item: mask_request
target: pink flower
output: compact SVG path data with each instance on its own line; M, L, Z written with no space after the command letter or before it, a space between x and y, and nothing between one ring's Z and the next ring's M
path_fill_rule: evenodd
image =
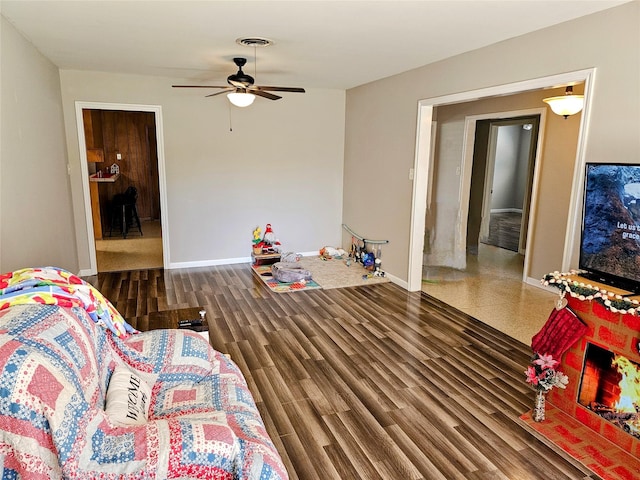
M528 383L532 383L534 385L538 385L538 377L536 373L535 368L531 366L529 366L525 372L524 372L526 376L526 380Z
M547 354L543 355L535 353L531 363L525 372L526 378L526 382L532 384L537 390L546 392L550 390L555 386L559 388L565 388L568 382L568 377L561 372L555 370L555 368L560 362L553 359L552 355Z
M553 368L559 363L558 361L553 359L551 355L539 355L539 358L535 359L532 364L538 365L544 370L549 368Z

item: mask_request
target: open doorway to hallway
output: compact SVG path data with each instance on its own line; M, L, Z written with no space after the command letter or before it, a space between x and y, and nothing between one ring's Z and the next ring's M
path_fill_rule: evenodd
M479 120L476 124L471 187L467 223L467 251L477 255L479 242L525 255L535 162L537 150L540 115L507 118Z
M94 109L84 108L82 112L91 202L91 212L97 269L97 273L163 267L163 250L159 184L156 125L154 112Z
M548 272L545 268L564 268L571 256L576 227L579 223L579 210L573 200L584 164L584 126L590 110L566 120L548 113L542 101L548 87L566 82L582 83L587 97L594 72L583 71L509 85L420 101L415 169L414 200L409 278L409 288L412 292L418 285L420 290L527 344L548 317L558 293L539 288L541 275ZM467 152L477 153L474 147L476 122L494 119L496 112L512 112L505 119L523 116L540 116L538 143L529 208L523 206L523 212L530 209L528 230L519 236L530 239L524 243L526 257L519 252L480 242L480 226L482 214L478 214L477 254L469 253L467 238L468 207L482 212L482 205L492 207L482 199L486 193L484 175L476 198L471 196L474 160Z
M568 269L574 253L580 222L580 201L574 198L582 181L585 161L586 127L590 114L590 103L595 72L593 68L543 77L419 100L418 105L416 148L414 167L410 172L414 179L413 184L407 289L411 291L420 291L423 281L423 266L429 254L437 261L427 265L444 265L443 259L452 264L466 264L466 230L467 212L461 212L468 203L469 187L465 180L471 177L470 167L472 162L465 159L463 154L469 134L464 125L464 115L474 115L468 109L473 105L476 114L519 108L529 109L531 105L542 106L550 90L569 85L578 85L584 90L585 106L579 117L573 116L566 120L561 117L553 118L553 145L549 147L549 138L545 138L544 155L549 161L548 168L540 169L538 161L535 168L542 173L542 178L534 176L534 190L536 198L532 198L531 215L534 229L527 235L531 240L524 263L522 282L538 285L540 276L552 269ZM458 109L451 116L446 134L455 133L463 141L450 141L439 129L442 124L440 106ZM439 149L448 150L450 159L438 164L446 169L440 173L434 156ZM572 155L568 149L566 139L575 139ZM538 184L552 189L538 196ZM546 107L542 107L541 132L545 123ZM537 207L537 199L544 198L544 210ZM514 94L522 103L517 106L512 103ZM441 186L436 184L444 178L449 182ZM527 95L530 99L520 99L519 95ZM491 108L485 102L496 103ZM439 225L449 226L439 230ZM561 179L561 186L555 185Z
M469 181L460 183L468 186L469 192L463 209L466 214L466 231L463 240L466 246L464 268L424 263L422 291L527 344L549 314L554 294L522 282L529 218L531 208L535 161L540 141L540 112L513 115L517 111L508 111L469 116L462 107L451 108L439 107L436 111L449 110L437 117L444 127L437 141L451 140L454 135L466 139L465 153L455 151L455 155L462 155L468 158ZM435 161L450 161L451 155L436 145ZM508 218L510 225L499 221L499 216ZM436 174L444 171L434 166ZM482 108L478 104L468 110Z

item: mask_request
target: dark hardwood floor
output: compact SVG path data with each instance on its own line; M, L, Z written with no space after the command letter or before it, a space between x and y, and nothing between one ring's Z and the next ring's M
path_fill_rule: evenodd
M202 306L207 310L212 347L229 354L244 372L268 431L281 454L292 479L312 480L353 479L502 479L507 480L599 478L535 438L518 422L518 416L532 407L534 395L525 382L523 373L530 358L529 347L422 293L409 293L393 284L279 294L271 293L251 272L248 264L166 271L150 270L100 274L90 279L133 325L143 329L150 311Z
M491 245L513 251L518 253L519 247L520 233L522 218L522 214L517 212L495 212L490 214L489 231L489 235L485 243Z

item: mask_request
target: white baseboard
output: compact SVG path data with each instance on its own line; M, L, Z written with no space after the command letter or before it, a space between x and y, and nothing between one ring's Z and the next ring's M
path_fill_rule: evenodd
M491 208L490 213L518 213L522 214L522 209L514 208L505 208L501 209L492 209Z
M385 271L385 275L388 279L389 277L390 282L395 284L399 286L405 290L408 290L408 282L393 275L389 274Z
M539 278L527 277L525 284L526 283L527 284L555 294L556 294L560 293L558 289L554 287L544 285Z
M252 256L247 257L241 257L221 259L189 262L171 262L167 268L168 269L189 268L215 266L245 263L252 263ZM312 251L308 252L298 253L303 256L315 256L319 255L319 251Z
M251 256L247 257L243 257L222 259L197 261L189 262L173 262L168 265L167 269L189 268L202 267L225 265L231 264L246 263L251 263Z
M299 253L301 255L305 257L312 256L318 256L320 255L319 251L308 251L310 252L305 252ZM297 253L299 252L295 252Z

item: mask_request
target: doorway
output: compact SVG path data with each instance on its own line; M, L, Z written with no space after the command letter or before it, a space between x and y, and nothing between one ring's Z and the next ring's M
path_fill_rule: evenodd
M422 290L423 256L425 241L426 213L430 206L429 201L432 195L430 172L433 168L433 153L436 140L434 133L434 109L439 106L549 88L554 85L563 85L569 83L584 83L585 106L582 112L576 158L571 185L572 191L576 191L583 182L586 144L585 126L588 122L590 112L589 101L596 69L587 69L523 81L422 100L418 103L418 114L415 159L413 173L414 178L412 200L409 259L407 289L412 292ZM579 213L579 201L572 195L569 207L561 268L568 268L576 241L576 231L580 222ZM459 170L459 189L458 203L460 213L469 203L469 185L472 162L464 161ZM466 251L466 231L467 211L458 216L455 231L454 247L464 259ZM531 267L529 255L526 255L523 267L522 281L539 287L539 279L527 277ZM531 206L531 215L535 215L536 200L532 197ZM465 143L473 134L473 130L470 135L465 135ZM537 190L535 175L533 191ZM526 250L530 251L530 245L526 245Z
M98 273L130 270L163 268L159 197L155 119L153 112L89 109L82 109L90 177L90 191L92 195L92 212Z
M505 119L491 119L481 120L476 123L476 129L473 160L471 190L467 226L467 252L477 255L479 242L512 251L524 255L526 251L526 242L540 121L540 115ZM483 199L474 203L473 199Z
M78 133L86 211L90 267L89 276L101 272L165 267L168 251L162 122L160 107L150 106L76 102ZM123 208L120 201L126 191L130 193L135 188L135 197L127 196L127 207Z

